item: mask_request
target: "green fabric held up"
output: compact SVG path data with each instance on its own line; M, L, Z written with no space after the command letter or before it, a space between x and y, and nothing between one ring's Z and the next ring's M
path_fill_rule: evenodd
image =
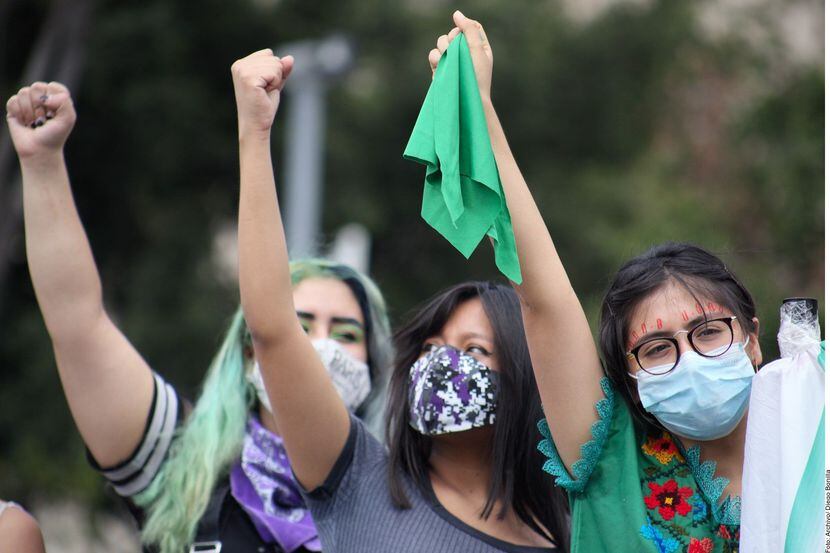
M522 281L512 226L490 141L482 103L468 46L462 33L451 42L440 61L404 153L404 158L427 165L421 216L468 259L485 235L491 237L494 243L496 265L507 278L518 284Z

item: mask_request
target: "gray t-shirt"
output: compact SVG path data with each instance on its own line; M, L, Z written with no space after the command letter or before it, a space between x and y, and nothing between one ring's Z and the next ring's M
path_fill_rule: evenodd
M315 521L325 553L376 553L380 552L411 553L419 552L440 553L460 552L481 553L509 552L514 553L549 553L557 549L514 545L492 537L471 527L448 512L433 495L427 498L411 480L406 481L407 493L413 508L405 510L397 508L392 502L387 482L388 455L382 445L367 430L361 421L352 416L349 438L343 450L323 485L303 495Z

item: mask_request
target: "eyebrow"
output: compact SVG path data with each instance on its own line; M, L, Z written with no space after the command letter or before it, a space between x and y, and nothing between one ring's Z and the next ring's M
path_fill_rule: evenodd
M472 339L478 339L487 341L493 344L494 340L489 337L479 333L473 332L469 332L461 335L461 338L465 340Z
M356 319L348 317L331 317L331 321L336 324L349 324L363 328L364 325Z
M349 317L336 317L331 317L332 324L349 324L357 326L363 328L364 326L361 322L353 318ZM305 319L312 321L316 320L316 316L312 313L298 310L296 313L298 318Z
M647 333L642 336L628 349L631 351L643 343L651 339L670 337L674 335L677 331L672 331L660 330ZM682 328L688 330L689 330L707 320L713 320L712 318L708 318L704 315L700 315L688 321Z

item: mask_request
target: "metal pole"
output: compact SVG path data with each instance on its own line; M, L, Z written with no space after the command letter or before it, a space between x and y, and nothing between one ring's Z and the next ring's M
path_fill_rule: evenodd
M325 96L329 84L349 70L353 59L353 48L347 39L338 34L319 41L303 41L284 45L275 49L281 55L292 54L295 60L293 71L285 90L287 94L286 108L287 112L285 150L285 180L283 210L289 253L294 257L320 255L319 242L322 218L325 128Z
M285 178L286 186L284 207L288 245L292 256L314 256L319 254L317 241L321 226L324 128L325 124L325 85L317 74L311 73L294 83L293 93L287 103L288 112L286 128L287 136L285 150Z

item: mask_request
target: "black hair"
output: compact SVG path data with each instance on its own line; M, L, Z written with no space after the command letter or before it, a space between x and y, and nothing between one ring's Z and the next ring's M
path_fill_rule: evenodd
M387 443L390 454L388 481L393 502L400 508L411 508L402 477L409 477L425 493L429 494L429 460L433 439L416 431L409 424L409 369L421 354L424 341L439 333L459 305L473 298L479 298L494 331L494 350L500 365L498 401L492 443L492 467L487 501L480 516L488 519L497 501L502 506L496 516L504 517L510 506L524 523L566 551L570 548L566 497L541 470L544 459L535 446L539 439L535 424L543 417L540 397L536 385L526 341L518 296L511 287L491 282L466 282L446 289L424 303L395 335L396 357L391 378L387 409Z
M688 291L702 308L705 302L714 301L733 312L744 332L758 331L752 319L757 315L754 300L746 288L717 256L698 246L686 243L668 242L656 246L626 262L616 274L602 301L599 340L606 375L628 404L636 420L649 432L661 432L665 430L655 418L644 410L639 402L634 399L632 379L628 375L628 363L626 353L632 314L642 300L672 280L677 282ZM706 308L702 313L706 318Z

